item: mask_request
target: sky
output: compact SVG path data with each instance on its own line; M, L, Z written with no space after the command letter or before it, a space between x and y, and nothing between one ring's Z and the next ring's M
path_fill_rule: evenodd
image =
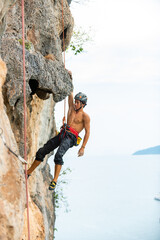
M131 154L136 151L142 149L155 146L160 144L160 58L160 30L159 26L160 20L160 2L156 0L87 0L80 3L72 2L71 7L72 14L75 22L75 26L80 27L87 32L91 27L91 36L93 41L86 44L84 53L74 56L70 53L66 53L66 68L70 69L73 75L74 93L81 91L88 95L88 104L84 110L91 116L91 135L85 152L89 155ZM63 115L63 103L57 103L55 112L58 127L59 126ZM84 136L84 132L80 135Z
M159 156L131 156L135 151L160 144L160 30L159 26L160 20L160 0L81 0L79 4L72 1L71 10L75 21L75 25L87 31L91 28L92 41L85 46L85 52L76 56L66 53L66 68L71 70L73 74L74 93L81 91L88 95L88 103L84 110L91 116L91 134L85 150L85 155L81 158L75 158L78 148L73 148L66 153L64 168L68 165L72 171L71 180L66 191L71 211L65 215L60 211L59 216L56 212L56 227L58 231L56 235L56 240L67 239L82 239L90 240L99 239L103 240L110 239L114 240L121 239L125 240L136 239L159 240L159 204L153 200L155 193L159 191ZM56 104L55 116L59 128L63 114L63 102ZM84 136L84 132L79 135Z

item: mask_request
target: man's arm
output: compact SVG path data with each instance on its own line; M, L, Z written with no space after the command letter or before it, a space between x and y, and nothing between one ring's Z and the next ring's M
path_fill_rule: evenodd
M73 108L74 103L73 98L73 91L68 97L68 101L69 111Z
M82 146L81 147L78 152L78 156L83 156L84 154L84 150L89 138L90 134L90 117L86 114L85 113L84 124L85 134Z
M70 111L73 107L74 101L73 95L73 91L68 97L68 103L69 109ZM67 70L71 80L72 82L72 72L68 70Z

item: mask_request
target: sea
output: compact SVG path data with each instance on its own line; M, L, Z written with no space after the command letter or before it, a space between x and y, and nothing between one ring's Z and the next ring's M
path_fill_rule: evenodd
M155 196L160 192L160 155L121 155L99 156L86 156L80 158L68 155L62 170L63 174L61 175L56 192L62 197L59 201L56 211L55 236L55 240L141 240L160 240L160 201L155 200Z

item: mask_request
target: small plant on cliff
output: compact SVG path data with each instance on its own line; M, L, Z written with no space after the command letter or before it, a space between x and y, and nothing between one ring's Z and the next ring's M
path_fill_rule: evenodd
M71 1L77 4L82 4L80 5L85 4L88 2L89 2L89 0L73 0Z
M70 50L72 51L74 55L76 55L80 53L84 52L85 44L92 41L92 39L90 35L91 29L88 31L83 30L81 27L77 28L77 26L73 32L72 38L69 46L67 50L69 51Z
M54 194L55 204L55 208L58 209L62 207L64 207L66 212L69 212L69 207L68 203L67 198L64 194L64 186L68 184L69 180L65 177L70 173L71 173L71 169L70 168L66 168L68 169L63 170L59 177L59 179L57 183L56 190Z
M29 41L25 41L25 48L28 50L30 50L32 45L31 46L31 42ZM20 39L18 40L21 45L23 44L23 43L22 39Z

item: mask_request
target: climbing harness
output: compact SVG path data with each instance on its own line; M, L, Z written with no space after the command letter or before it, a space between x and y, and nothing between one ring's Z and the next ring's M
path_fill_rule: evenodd
M79 133L74 129L65 123L61 128L60 134L62 134L63 129L66 133L66 131L71 133L74 134L77 140L76 145L77 147L79 145L82 139L79 135ZM65 132L63 136L64 138L65 134Z
M61 127L61 131L65 130L66 131L70 132L76 136L77 139L78 137L78 132L74 129L69 126L70 125L65 124Z
M3 135L3 130L4 129L0 128L0 136L3 142L3 143L8 150L15 156L23 163L27 164L27 163L21 156L16 154L7 144Z

